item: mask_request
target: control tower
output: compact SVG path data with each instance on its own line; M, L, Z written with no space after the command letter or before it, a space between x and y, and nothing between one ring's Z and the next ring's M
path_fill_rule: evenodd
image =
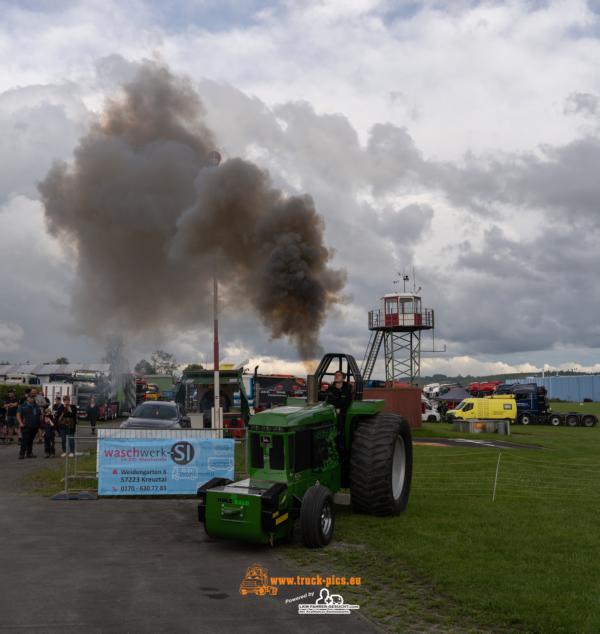
M362 364L361 371L364 380L369 381L383 342L385 358L385 382L392 384L396 381L413 383L415 378L420 375L421 331L434 329L434 313L432 309L422 308L421 297L414 292L388 293L381 298L380 308L369 311L368 326L371 332L369 341Z

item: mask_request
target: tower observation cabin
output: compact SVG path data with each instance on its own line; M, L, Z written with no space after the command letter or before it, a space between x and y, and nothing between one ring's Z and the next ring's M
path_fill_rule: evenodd
M368 322L370 337L363 361L361 370L364 380L370 380L382 343L384 347L385 363L385 378L387 383L392 384L396 381L413 382L420 374L421 334L423 330L434 330L434 310L422 307L421 297L413 292L402 292L383 295L379 308L369 311Z

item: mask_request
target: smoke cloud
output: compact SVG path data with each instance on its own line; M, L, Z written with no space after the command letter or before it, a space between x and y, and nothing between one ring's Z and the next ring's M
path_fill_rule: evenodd
M252 163L236 157L216 168L207 165L207 154L219 144L203 121L205 109L189 81L152 62L141 63L133 80L123 86L122 94L107 101L103 114L80 141L71 164L55 163L40 186L49 232L64 239L76 259L78 275L72 301L74 320L85 335L101 335L108 332L148 333L165 327L188 328L207 321L210 315L212 274L216 267L225 306L243 314L254 310L274 338L289 337L305 360L319 351L318 334L330 307L340 300L345 275L329 267L331 253L323 241L324 224L310 196L287 196L273 186L269 174Z

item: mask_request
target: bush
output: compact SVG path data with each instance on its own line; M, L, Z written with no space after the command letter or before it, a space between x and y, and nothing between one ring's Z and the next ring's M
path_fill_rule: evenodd
M25 393L24 389L28 386L22 385L0 385L0 403L4 403L9 391L13 390L15 393L18 399L24 398Z

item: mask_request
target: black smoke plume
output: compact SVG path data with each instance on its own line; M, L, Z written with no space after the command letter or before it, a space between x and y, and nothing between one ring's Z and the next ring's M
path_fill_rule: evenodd
M173 327L187 329L206 321L210 314L212 274L216 266L225 304L234 298L237 312L255 311L274 338L289 336L305 360L318 352L318 334L330 307L339 301L345 275L328 267L331 253L323 243L323 223L310 196L287 196L273 186L268 173L242 158L229 159L217 168L207 166L207 154L219 144L204 123L203 105L189 82L152 62L141 64L133 81L123 86L122 94L107 102L102 116L79 142L72 164L55 163L40 187L49 231L70 243L78 274L72 301L75 321L85 334L98 335L112 331L139 333Z

